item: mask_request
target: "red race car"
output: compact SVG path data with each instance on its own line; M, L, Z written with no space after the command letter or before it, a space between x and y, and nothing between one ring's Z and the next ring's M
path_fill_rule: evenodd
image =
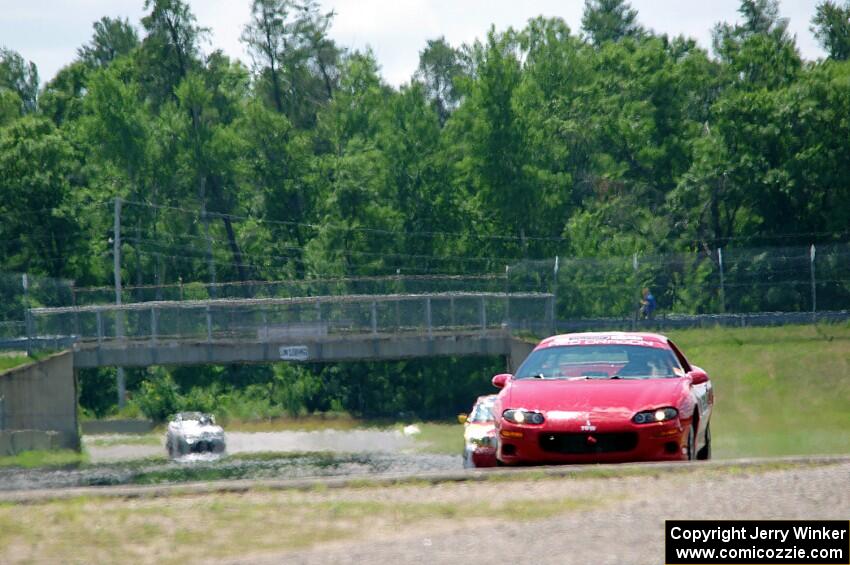
M504 465L709 459L711 454L710 420L714 398L712 386L705 371L691 364L671 340L660 334L610 332L558 335L543 340L513 375L501 374L492 378L493 385L501 389L494 407L498 436L497 459Z

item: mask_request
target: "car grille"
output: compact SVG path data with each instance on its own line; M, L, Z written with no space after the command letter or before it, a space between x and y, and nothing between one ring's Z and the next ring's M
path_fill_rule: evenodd
M539 438L539 443L542 450L549 452L571 454L587 454L630 451L637 446L638 438L637 434L632 432L623 432L621 433L540 433Z

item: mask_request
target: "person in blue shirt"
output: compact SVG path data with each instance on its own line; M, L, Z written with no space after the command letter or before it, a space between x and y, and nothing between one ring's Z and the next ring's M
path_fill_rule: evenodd
M656 300L648 288L644 287L642 291L642 297L640 310L641 318L644 319L652 319L657 305Z

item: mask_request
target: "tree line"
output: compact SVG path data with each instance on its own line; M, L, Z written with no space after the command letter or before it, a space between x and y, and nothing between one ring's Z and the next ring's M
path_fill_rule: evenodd
M580 30L572 30L561 18L533 18L522 29L488 30L481 40L457 46L437 37L422 47L417 72L399 88L387 85L372 51L344 49L329 36L334 16L313 0L254 0L242 36L251 60L237 61L217 49L203 51L209 35L183 0L145 0L140 29L125 19L105 17L94 23L92 37L60 71L42 86L36 66L7 46L0 51L0 270L71 279L79 286L111 283L113 202L122 199L122 278L128 286L181 281L240 281L383 274L501 272L508 263L555 256L595 257L704 252L735 242L784 245L847 240L850 194L850 2L820 1L810 25L828 56L818 61L803 61L777 0L741 0L738 23L716 23L710 50L688 37L659 34L641 24L639 14L625 0L587 0Z

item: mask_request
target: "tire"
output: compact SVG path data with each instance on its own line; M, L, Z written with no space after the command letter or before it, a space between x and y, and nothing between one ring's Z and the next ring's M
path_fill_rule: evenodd
M706 425L705 436L705 443L704 447L700 449L697 453L696 458L699 460L711 460L711 440L710 423Z
M695 421L689 428L687 443L687 449L686 460L690 461L694 460L696 455L695 452Z

